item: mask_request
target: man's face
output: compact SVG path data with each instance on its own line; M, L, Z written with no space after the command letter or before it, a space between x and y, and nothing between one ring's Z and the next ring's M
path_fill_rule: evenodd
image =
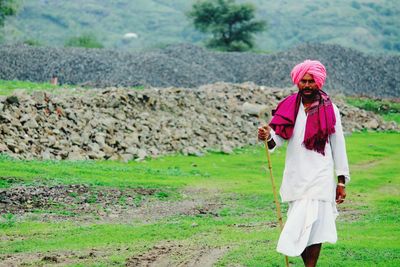
M299 91L301 95L305 98L314 98L317 93L319 89L312 75L308 74L305 74L298 84Z

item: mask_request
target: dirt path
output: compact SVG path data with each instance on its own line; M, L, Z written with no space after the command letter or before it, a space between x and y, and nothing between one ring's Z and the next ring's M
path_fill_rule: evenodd
M395 159L399 158L400 154L400 153L395 153L385 157L362 162L355 164L351 165L350 168L351 171L361 171L371 169L376 167L387 162L390 159Z
M385 161L387 159L380 159L376 160L372 160L355 164L351 166L351 171L360 171L373 168L379 165Z

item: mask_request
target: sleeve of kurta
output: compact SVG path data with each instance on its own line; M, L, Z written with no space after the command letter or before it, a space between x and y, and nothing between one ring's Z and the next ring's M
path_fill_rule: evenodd
M334 104L334 110L336 118L335 133L330 136L330 144L331 144L333 160L334 160L335 172L337 176L344 175L345 177L345 181L347 184L350 180L350 176L347 156L346 149L345 140L342 127L339 109Z
M276 134L272 128L270 133L271 135L271 136L275 142L276 145L275 146L273 149L269 149L270 152L272 153L277 147L281 147L283 144L285 140Z

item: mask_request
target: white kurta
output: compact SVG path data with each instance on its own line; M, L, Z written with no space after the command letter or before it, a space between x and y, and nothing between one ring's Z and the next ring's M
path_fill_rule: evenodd
M326 242L335 243L337 238L335 224L335 219L337 214L335 201L336 187L336 182L334 178L334 169L337 176L342 175L346 176L346 184L350 180L348 164L344 138L339 111L335 104L333 105L336 119L335 133L330 136L325 148L325 156L314 151L306 149L303 144L307 116L301 103L292 136L288 141L287 151L282 183L280 190L282 201L289 202L288 218L278 244L278 251L290 256L299 256L306 246L317 243ZM272 131L272 135L277 147L281 146L285 140L278 136Z

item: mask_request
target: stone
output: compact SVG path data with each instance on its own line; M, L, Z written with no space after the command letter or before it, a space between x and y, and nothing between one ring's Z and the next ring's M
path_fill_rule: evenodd
M147 150L141 149L139 149L137 153L137 156L139 160L145 159L148 155L146 151Z
M224 144L222 147L221 151L226 154L230 154L233 153L233 150L231 146Z
M67 159L72 161L76 161L85 160L86 158L83 153L82 153L78 151L71 151L73 152L69 152L68 155Z
M41 153L41 158L44 160L48 160L52 159L52 154L51 156L50 150L47 149Z
M72 145L80 145L82 142L81 136L78 133L74 132L70 134L69 139Z
M90 143L88 146L89 151L94 153L98 153L100 152L100 148L99 144L95 143Z
M46 97L46 95L44 91L35 91L37 90L33 91L32 96L32 100L37 103L41 103L40 104L44 102Z
M3 152L8 151L8 146L2 143L0 143L0 152Z
M262 115L266 113L270 113L271 107L270 107L266 105L254 104L246 102L242 105L242 108L243 112L250 115L257 116Z
M98 152L93 151L89 151L87 154L89 158L90 159L94 159L98 160L100 159L104 159L105 155L105 153L101 151L96 151Z
M370 120L363 124L364 128L369 129L377 129L379 126L379 122L375 119L371 119L373 120Z
M188 155L199 156L203 154L197 149L191 146L187 146L189 147L186 147L182 149L182 153L185 155Z
M132 154L121 154L120 157L121 161L126 162L130 161L134 159L134 155Z

